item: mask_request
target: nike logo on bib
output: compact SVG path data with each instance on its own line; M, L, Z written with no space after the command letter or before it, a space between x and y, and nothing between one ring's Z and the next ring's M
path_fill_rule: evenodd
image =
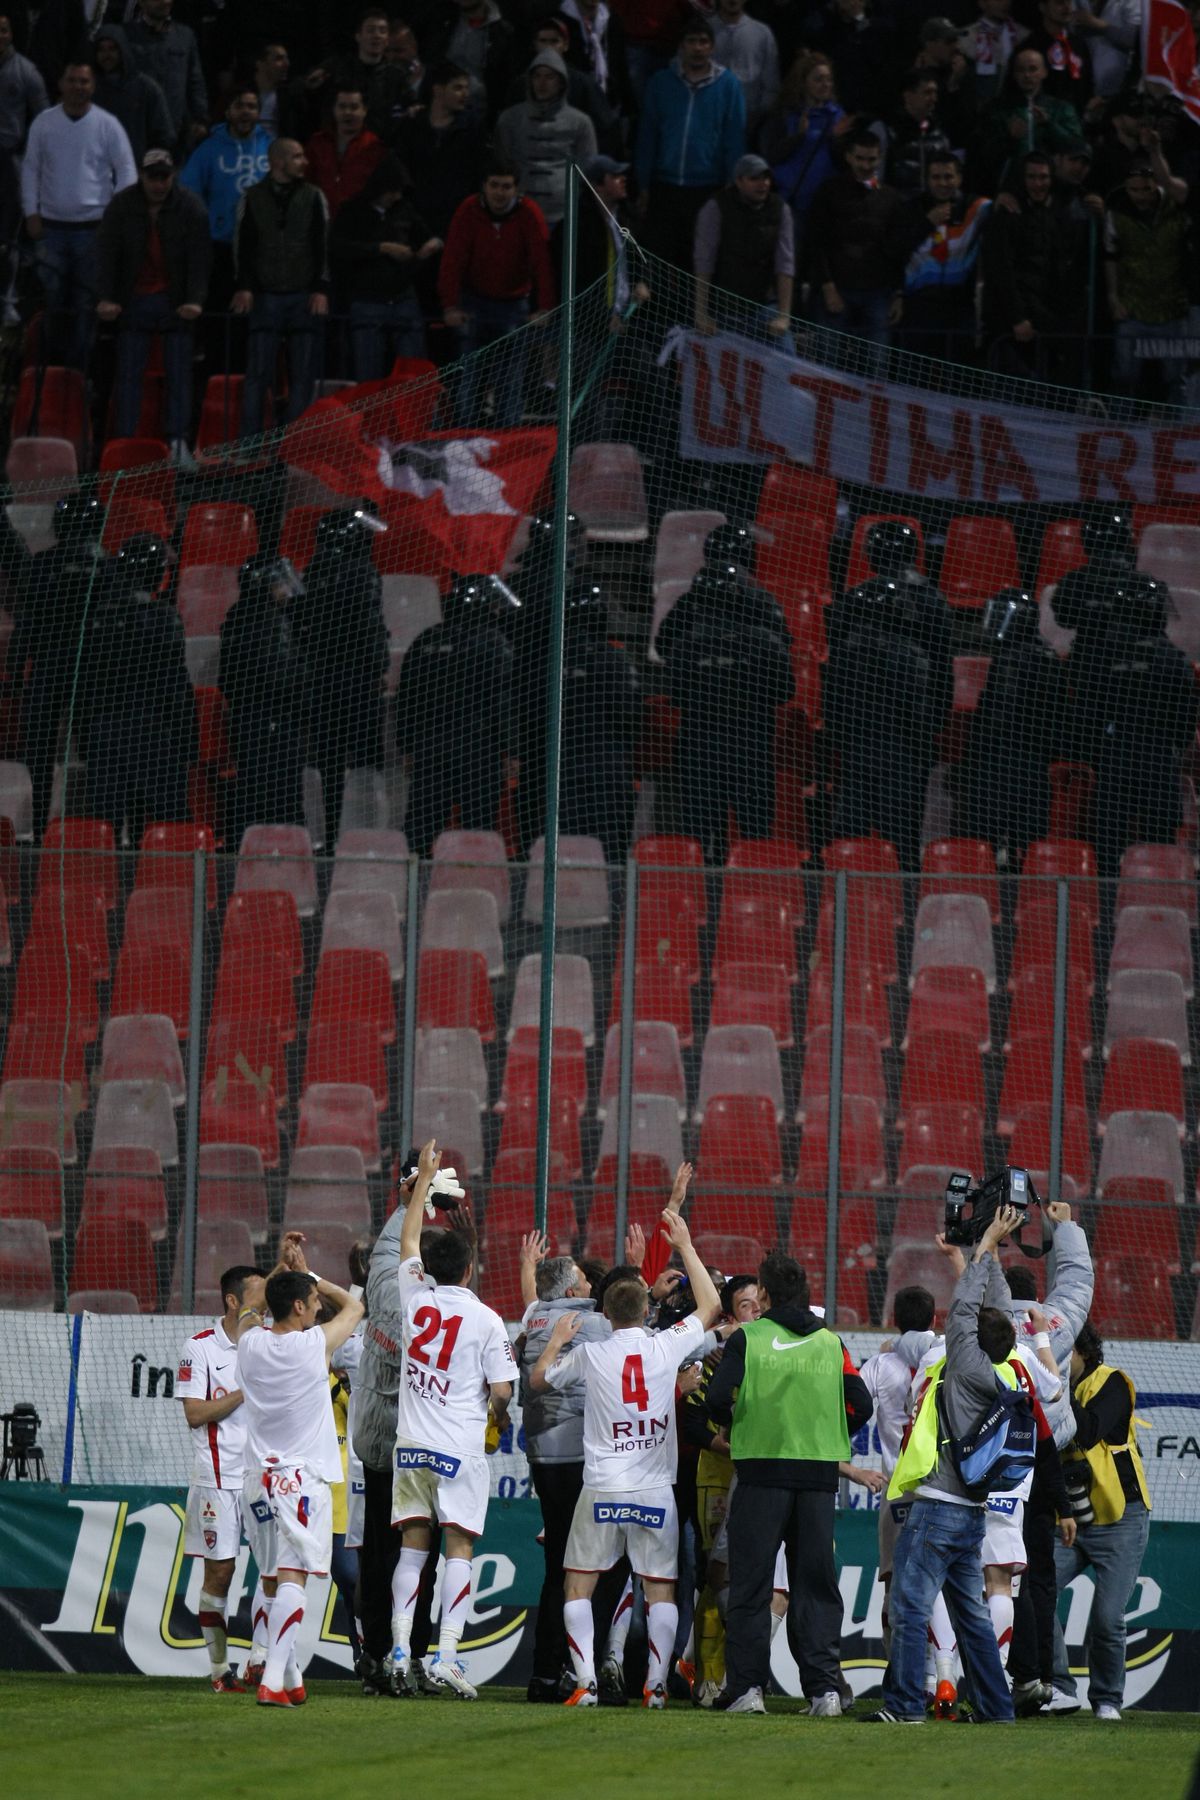
M787 1342L781 1342L778 1338L773 1336L772 1343L775 1350L780 1351L786 1351L801 1345L805 1340L801 1338L794 1339Z

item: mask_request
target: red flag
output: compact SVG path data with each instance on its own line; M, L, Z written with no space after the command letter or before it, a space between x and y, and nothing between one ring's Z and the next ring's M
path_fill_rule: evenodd
M1144 85L1174 93L1193 120L1200 124L1200 73L1197 69L1197 52L1191 15L1180 0L1144 0L1142 16L1142 64Z
M381 571L432 575L444 589L455 574L499 571L521 519L544 499L557 436L551 427L469 432L432 428L444 394L432 363L401 361L386 381L361 384L314 403L285 433L282 456L289 465L312 474L334 492L373 500L390 529L376 540L376 562Z

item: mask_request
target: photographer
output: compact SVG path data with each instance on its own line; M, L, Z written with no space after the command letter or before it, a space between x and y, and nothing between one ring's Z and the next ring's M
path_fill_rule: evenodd
M1062 1543L1055 1552L1060 1589L1090 1567L1095 1589L1088 1628L1089 1700L1097 1721L1120 1722L1125 1680L1126 1609L1136 1583L1147 1544L1151 1504L1134 1424L1136 1392L1133 1382L1125 1372L1104 1364L1102 1340L1089 1319L1079 1331L1071 1358L1072 1411L1076 1436L1064 1459L1064 1473L1077 1527L1073 1543ZM1060 1632L1056 1641L1054 1681L1057 1704L1051 1703L1050 1711L1077 1711L1076 1687Z
M883 1706L869 1717L879 1723L924 1723L926 1629L938 1589L945 1594L980 1720L1012 1723L1014 1712L989 1614L982 1600L982 1555L988 1495L975 1496L961 1475L955 1446L975 1431L1003 1388L1015 1388L1019 1378L1009 1364L1016 1340L1012 1323L1002 1309L1008 1297L995 1251L1022 1219L1022 1209L1006 1204L997 1208L958 1279L947 1319L945 1359L932 1367L888 1490L889 1500L914 1492L913 1506L896 1545L889 1608L892 1633L891 1656L883 1687ZM959 1248L940 1233L936 1245L953 1262L960 1258Z

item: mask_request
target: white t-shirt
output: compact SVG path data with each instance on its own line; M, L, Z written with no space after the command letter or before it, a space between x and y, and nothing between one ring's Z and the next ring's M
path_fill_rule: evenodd
M483 1456L490 1383L516 1382L516 1366L503 1320L468 1288L444 1284L429 1288L419 1257L401 1261L398 1272L404 1354L398 1398L398 1439L458 1457Z
M285 1465L303 1466L332 1484L342 1481L343 1474L332 1405L324 1334L317 1328L277 1333L264 1327L251 1329L239 1342L237 1361L238 1383L244 1394L248 1454L259 1467L272 1456Z
M635 1493L672 1487L677 1474L677 1440L675 1416L675 1385L678 1368L700 1356L706 1330L695 1313L664 1332L649 1334L640 1327L621 1329L605 1340L574 1344L545 1372L548 1385L560 1390L584 1383L584 1485L605 1492Z
M179 1401L190 1399L207 1400L218 1399L237 1388L237 1345L229 1339L220 1320L213 1326L191 1336L181 1349L174 1393ZM245 1406L240 1406L223 1419L191 1428L193 1447L192 1485L239 1489L243 1474L246 1446Z

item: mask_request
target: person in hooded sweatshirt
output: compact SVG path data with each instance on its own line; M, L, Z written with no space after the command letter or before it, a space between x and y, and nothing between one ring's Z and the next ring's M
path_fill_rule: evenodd
M568 71L561 55L547 48L535 54L527 73L527 99L502 111L495 132L499 147L517 165L524 194L537 203L550 226L557 224L565 211L566 170L571 161L581 165L598 153L595 128L585 113L567 104Z
M404 168L395 157L387 156L370 175L361 193L341 207L332 227L330 243L331 268L340 303L348 311L355 381L382 379L397 357L420 358L426 354L424 313L413 282L416 274L443 246L405 194Z
M173 148L176 135L163 90L154 78L135 66L129 57L123 36L118 29L102 29L95 39L92 54L96 75L95 104L118 119L126 131L138 167L147 148Z

